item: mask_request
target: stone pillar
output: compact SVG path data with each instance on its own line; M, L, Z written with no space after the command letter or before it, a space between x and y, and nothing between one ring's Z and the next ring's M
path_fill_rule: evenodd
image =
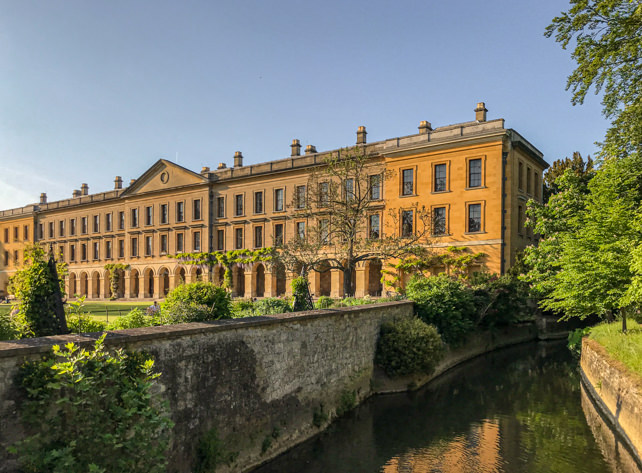
M124 297L127 298L131 298L131 294L130 290L131 286L131 274L125 273L124 277L124 281L120 283L123 284L123 289Z
M320 273L316 271L311 271L309 274L310 290L311 294L315 297L319 297L320 293Z
M344 294L343 285L343 273L341 270L333 269L331 271L331 297L336 298L343 298Z
M177 274L175 274L169 276L169 291L171 292L177 285Z
M269 270L266 269L265 276L265 297L276 297L277 288L276 285L277 280L275 272L273 269Z
M368 292L369 283L368 279L369 271L364 262L360 262L355 269L355 297L358 298L364 297Z
M256 290L255 277L251 268L246 270L244 274L245 278L245 297L256 297Z
M286 271L286 282L285 295L288 296L292 296L293 292L292 291L292 280L299 276L299 275L294 272L290 271Z

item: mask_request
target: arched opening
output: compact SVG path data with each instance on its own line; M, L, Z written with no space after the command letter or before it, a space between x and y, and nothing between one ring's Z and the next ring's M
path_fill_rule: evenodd
M109 271L105 271L105 273L103 283L103 287L102 294L103 292L105 298L112 298L113 294L112 295L111 280L111 276Z
M154 274L152 269L146 269L144 273L144 297L149 298L154 298L155 291L154 284Z
M196 279L196 281L202 281L203 279L203 272L201 268L197 268L195 273Z
M214 274L215 276L215 284L222 287L225 285L225 268L221 265L219 265L215 270Z
M125 279L126 275L124 270L121 269L116 271L116 275L118 279L117 290L117 297L119 298L123 298L125 294Z
M235 265L232 270L233 272L233 294L237 297L245 297L245 277L244 268L240 265Z
M82 271L80 278L80 296L83 296L87 297L88 295L88 277L87 273L83 272Z
M161 297L165 297L169 291L169 272L166 268L162 268L159 272L159 293Z
M331 271L327 265L324 265L319 268L319 296L331 296Z
M255 279L256 297L264 297L265 289L265 270L263 264L259 264L256 268Z
M140 289L140 279L139 272L135 269L131 271L130 276L130 297L134 298L138 298L139 297Z
M92 273L91 288L91 298L95 299L100 298L100 274L96 271Z
M276 283L276 295L278 296L285 295L286 291L286 274L285 267L282 263L277 265L275 269Z
M185 284L186 280L186 273L185 269L181 267L176 270L174 278L175 287L177 287L180 285Z
M381 280L382 274L381 272L382 268L382 264L380 260L372 260L368 262L368 294L372 296L382 296L382 285Z
M77 278L74 272L69 274L68 283L68 297L75 298L77 293L78 293L77 282Z

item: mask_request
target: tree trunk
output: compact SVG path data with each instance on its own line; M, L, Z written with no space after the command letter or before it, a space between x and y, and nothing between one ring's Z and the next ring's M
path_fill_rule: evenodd
M354 269L349 267L343 269L343 287L344 297L354 297L354 289L352 286L352 276Z
M627 333L627 322L626 315L625 311L622 311L622 331L623 333Z

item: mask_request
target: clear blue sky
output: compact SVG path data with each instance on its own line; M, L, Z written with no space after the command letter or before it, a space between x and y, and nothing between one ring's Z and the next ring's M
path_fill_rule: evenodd
M47 192L50 201L66 198L85 181L92 193L112 189L115 174L129 182L163 156L198 172L203 164L214 168L219 161L231 164L234 151L242 150L247 164L288 157L293 137L324 150L354 144L358 125L367 126L369 142L415 133L420 120L429 120L434 127L471 120L476 102L485 101L491 118L503 118L542 151L549 162L578 150L584 155L596 153L594 142L602 139L607 125L598 98L592 95L583 106L572 107L565 83L574 66L569 53L542 34L552 18L569 7L566 0L429 1L351 0L300 1L80 0L0 0L0 210L37 202L40 192Z

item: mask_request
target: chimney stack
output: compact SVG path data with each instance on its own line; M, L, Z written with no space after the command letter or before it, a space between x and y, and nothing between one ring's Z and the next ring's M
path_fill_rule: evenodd
M72 195L73 199L74 198L80 197L81 193L81 191L77 189L75 190L73 190Z
M40 196L40 204L46 204L47 202L47 194L45 193L41 193Z
M219 170L228 168L227 167L225 163L224 163L219 163L217 169Z
M366 134L367 136L366 127L364 126L359 126L357 132L357 140L356 144L366 144Z
M114 189L117 190L122 189L122 177L120 176L116 176L114 180Z
M243 159L242 152L240 151L236 151L234 157L234 167L242 167L243 165Z
M206 166L203 166L201 172L201 174L205 174L210 172L210 168Z
M81 184L81 194L84 195L88 195L88 192L89 188L87 184L86 183L82 183L84 184Z
M299 140L298 139L294 139L292 140L291 149L291 156L300 156L301 152L301 145Z
M307 145L305 150L305 154L313 154L317 153L316 147L313 145Z
M419 132L419 134L428 134L429 131L432 131L431 123L427 121L421 121L419 127L418 126Z
M481 122L485 122L486 120L486 114L488 110L485 107L485 103L483 102L479 102L481 103L477 103L477 106L475 110L475 117L476 121Z

